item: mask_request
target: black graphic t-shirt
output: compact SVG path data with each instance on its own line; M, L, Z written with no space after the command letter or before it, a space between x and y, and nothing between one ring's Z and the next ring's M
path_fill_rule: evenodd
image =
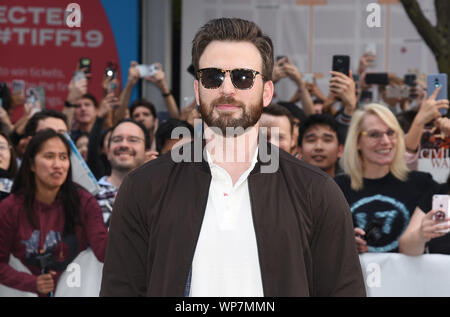
M450 194L450 187L446 184L437 184L426 193L422 198L419 203L419 207L424 213L428 213L432 208L432 199L433 195L446 195ZM450 254L450 233L438 238L432 239L427 243L429 253Z
M398 252L398 240L408 225L412 215L421 198L430 188L436 184L433 180L431 175L427 173L413 171L409 173L406 181L402 181L396 178L390 173L383 177L378 179L363 179L364 185L362 190L358 191L351 189L349 176L344 175L335 176L335 180L343 192L349 204L352 213L354 226L363 229L366 233L366 241L368 242L369 252Z

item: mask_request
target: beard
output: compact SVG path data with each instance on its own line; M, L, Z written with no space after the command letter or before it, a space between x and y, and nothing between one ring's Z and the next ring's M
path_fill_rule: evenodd
M213 100L209 105L202 102L200 95L199 98L200 106L199 110L202 118L209 127L217 128L221 131L223 136L228 137L234 137L235 133L240 133L235 128L243 128L243 130L254 126L260 118L263 110L263 97L261 97L256 104L251 104L247 106L243 103L238 101L232 97L220 97ZM241 108L241 115L237 118L235 113L219 113L215 108L220 104L229 104ZM227 135L227 128L234 128L235 132L231 135Z
M140 162L137 160L136 155L136 151L133 150L129 148L124 147L120 147L119 149L114 150L111 157L108 158L109 161L112 169L114 169L120 172L129 172L133 170L135 168L140 165ZM121 152L128 153L131 157L132 155L132 160L122 161L118 158L117 157Z

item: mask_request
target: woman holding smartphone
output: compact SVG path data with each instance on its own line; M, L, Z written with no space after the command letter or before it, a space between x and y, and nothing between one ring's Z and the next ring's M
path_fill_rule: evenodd
M36 134L31 140L25 152L21 166L9 196L0 203L0 284L23 291L37 293L41 296L51 294L55 289L60 275L79 253L90 246L98 260L103 262L106 247L107 231L103 223L101 211L94 197L71 180L70 147L65 137L48 128ZM8 264L10 253L20 260L29 270L31 274L17 271Z
M430 174L421 172L411 171L407 168L404 157L405 149L405 142L403 132L393 113L385 106L373 103L365 106L355 112L352 118L340 163L345 174L336 176L335 180L340 187L348 201L353 218L356 245L359 252L398 252L398 240L407 227L418 203L425 192L435 184Z
M443 215L440 208L433 207L432 203L434 195L450 195L450 173L446 183L436 185L428 191L420 201L415 210L407 229L400 238L399 243L399 252L411 255L420 255L427 251L431 253L450 254L450 234L448 234L450 228L449 215ZM445 196L441 198L446 201L447 207L450 203L448 200L450 196Z

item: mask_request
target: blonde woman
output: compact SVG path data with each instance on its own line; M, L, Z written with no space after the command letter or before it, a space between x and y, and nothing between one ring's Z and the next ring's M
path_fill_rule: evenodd
M398 252L398 239L406 228L421 196L435 183L430 174L408 170L404 157L405 149L404 134L394 114L385 106L373 103L365 106L354 113L348 132L342 157L340 162L345 174L337 176L335 179L343 192L350 206L353 218L356 245L359 252Z

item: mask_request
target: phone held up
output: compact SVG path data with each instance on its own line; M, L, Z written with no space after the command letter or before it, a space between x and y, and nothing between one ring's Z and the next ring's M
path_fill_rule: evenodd
M436 100L448 99L447 87L447 74L443 73L439 73L441 74L431 74L427 76L427 96L430 96L434 91L440 87L441 89L438 94L436 98ZM447 115L447 109L440 109L440 113L444 116Z
M109 77L111 79L116 79L117 77L117 69L116 65L112 62L108 62L108 63L105 69L105 77Z
M140 74L140 76L141 78L146 77L154 77L159 70L158 64L154 63L150 65L146 65L142 64L136 66Z
M433 195L432 202L432 209L435 210L439 210L433 215L433 220L438 221L443 221L444 219L449 217L450 213L450 195ZM450 232L450 229L439 230L438 232Z
M388 85L389 83L388 73L367 73L365 77L365 80L366 84Z
M89 58L83 57L79 59L79 69L83 69L83 71L87 74L91 73L91 60Z
M333 56L332 65L332 70L338 72L345 74L347 76L349 76L350 64L350 56L346 55L335 55Z

